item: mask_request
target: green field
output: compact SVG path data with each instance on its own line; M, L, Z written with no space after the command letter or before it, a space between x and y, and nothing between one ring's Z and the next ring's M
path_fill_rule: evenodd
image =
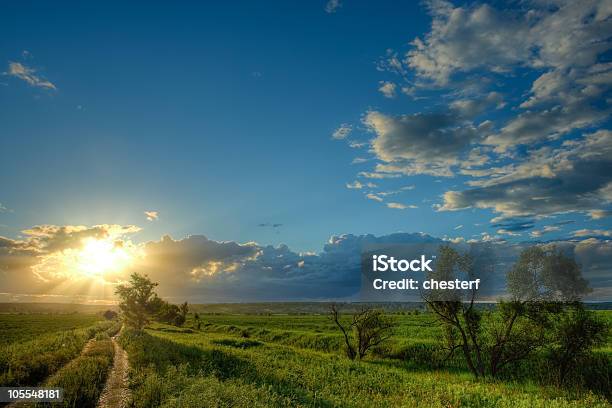
M152 322L142 333L126 328L118 341L127 351L131 368L129 384L134 407L265 407L269 406L342 407L609 407L605 392L578 387L562 388L547 383L546 372L534 366L526 367L523 372L495 380L477 380L467 371L459 353L437 369L432 364L439 350L442 330L428 313L410 311L391 314L398 325L391 340L375 349L363 361L350 361L343 355L341 334L325 314L265 314L261 315L201 313L198 322L191 313L182 328ZM0 314L4 346L0 352L1 385L52 385L65 387L67 399L63 406L93 407L102 390L113 356L108 338L118 330L118 323L104 322L93 314ZM598 368L597 374L604 373L601 384L610 384L612 346L609 342L595 353L605 359L607 366ZM598 311L602 318L612 321L612 311Z
M64 389L66 406L95 406L112 360L112 345L107 338L117 332L121 326L119 322L105 321L97 314L0 314L3 344L0 350L0 386L22 387L27 386L56 386Z
M26 341L30 340L40 335L46 335L90 326L101 318L93 314L68 314L64 315L42 314L0 314L0 324L2 328L2 335L0 338L0 346L12 343Z
M475 380L463 367L460 356L442 369L431 369L426 364L439 343L441 328L433 324L430 314L396 314L399 325L393 338L364 361L348 361L341 350L342 339L332 322L324 315L200 315L200 331L192 319L182 328L154 323L141 334L127 330L120 340L128 352L133 371L133 388L135 405L139 407L160 406L168 407L231 406L346 406L367 407L374 406L469 407L610 406L605 397L589 390L565 389L541 384L538 374L519 380ZM597 352L605 355L610 349L609 344ZM609 320L611 312L599 312Z

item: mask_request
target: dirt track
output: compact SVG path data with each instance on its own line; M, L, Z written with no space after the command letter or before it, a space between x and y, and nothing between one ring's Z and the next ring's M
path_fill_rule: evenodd
M97 405L98 408L126 408L130 398L130 392L128 386L128 379L129 365L127 353L118 343L115 335L112 340L115 351L113 366L109 374L104 388Z

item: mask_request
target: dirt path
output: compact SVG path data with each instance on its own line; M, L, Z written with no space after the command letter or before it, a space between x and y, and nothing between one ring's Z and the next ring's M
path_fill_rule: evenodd
M128 377L129 365L127 353L125 351L116 340L117 335L111 339L115 350L113 366L109 374L103 391L97 404L97 408L125 408L129 400L130 394L128 386Z

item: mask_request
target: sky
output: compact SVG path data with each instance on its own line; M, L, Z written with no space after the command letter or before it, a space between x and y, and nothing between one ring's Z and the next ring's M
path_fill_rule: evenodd
M13 300L35 296L70 296L87 293L92 278L66 288L76 269L111 286L85 300L108 299L113 285L130 270L144 270L165 283L169 296L212 299L215 293L228 293L213 300L260 300L272 297L264 288L278 284L278 299L313 299L354 296L357 288L352 262L364 241L411 241L425 237L456 242L558 242L589 255L602 287L612 287L608 266L612 266L612 132L610 128L612 7L609 1L415 2L332 0L328 2L222 2L173 5L150 1L146 6L121 2L47 4L27 1L8 4L0 17L0 254L0 296Z

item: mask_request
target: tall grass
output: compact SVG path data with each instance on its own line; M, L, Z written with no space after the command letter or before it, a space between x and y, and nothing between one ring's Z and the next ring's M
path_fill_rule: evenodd
M60 404L53 405L74 408L86 408L95 407L102 391L114 356L114 347L112 343L108 338L104 340L98 340L90 343L84 352L61 369L45 382L44 387L58 387L64 389L63 402ZM46 404L38 404L38 406L46 406Z
M99 332L107 330L114 324L110 322L100 322L87 328L71 330L64 332L47 334L23 343L13 343L0 350L0 386L32 386L40 383L47 377L55 372L65 364L80 354L86 342Z
M407 369L393 360L374 357L366 361L350 361L336 354L326 353L269 342L253 344L237 335L175 330L166 332L158 330L142 333L126 331L121 335L121 342L128 352L132 368L131 383L135 407L192 407L241 406L394 407L398 406L415 407L557 407L609 407L605 398L587 392L579 395L572 395L559 388L498 381L475 381L468 372L426 369Z

